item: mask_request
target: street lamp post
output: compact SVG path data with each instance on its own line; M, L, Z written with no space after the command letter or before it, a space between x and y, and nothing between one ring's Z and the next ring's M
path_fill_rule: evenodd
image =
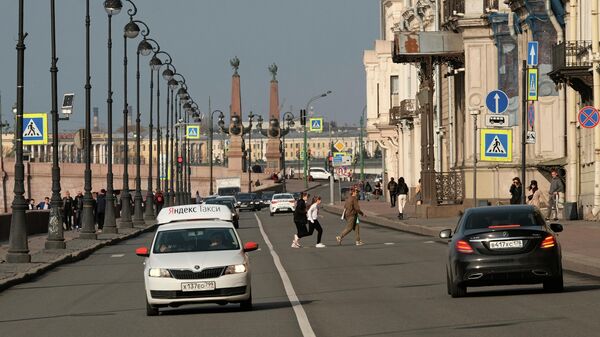
M146 39L150 31L147 25L143 21L135 20L134 23L139 23L144 26L144 30L141 31L143 38L138 45L136 53L136 102L137 106L136 121L136 170L135 187L133 224L136 225L141 226L145 225L144 214L142 207L143 199L141 189L141 169L140 165L141 157L141 122L140 99L140 55L147 56L151 53L153 49ZM152 209L152 195L149 200L147 197L146 208ZM149 134L149 146L152 147L152 130L150 127ZM149 173L150 179L151 181L151 156L150 154ZM152 116L150 114L150 120L152 120Z
M365 151L363 139L364 119L364 114L366 109L366 105L363 109L360 120L360 137L359 141L360 157L360 181L364 181L364 159Z
M55 0L51 0L51 42L52 64L50 69L51 75L51 95L52 104L51 108L52 122L52 141L53 151L52 178L52 191L51 204L48 227L48 236L45 243L45 249L62 249L66 248L62 225L61 209L63 204L60 194L61 189L60 180L60 169L58 161L58 130L59 118L58 114L57 79L57 73L58 73L56 52L55 9Z
M23 130L24 74L24 58L25 44L24 42L26 35L23 30L24 22L24 0L19 0L19 35L16 47L17 51L17 104L15 134L15 162L14 197L12 205L12 214L9 241L9 247L6 258L6 261L10 263L28 263L31 261L28 246L25 212L27 205L24 196L25 191L24 182L23 143L22 137L16 137Z
M307 139L307 128L306 121L307 117L306 114L309 108L311 103L320 98L325 97L333 91L329 90L321 94L313 97L307 102L306 107L304 111L304 118L301 117L301 122L303 126L304 138L304 144L303 148L304 158L303 163L304 161L304 167L303 171L304 175L305 188L308 188L308 170Z
M231 117L231 122L233 125L229 128L225 128L224 115L220 110L219 118L218 123L221 132L228 134L239 135L243 136L244 135L251 132L254 115L251 111L248 116L249 118L249 127L244 127L241 120L239 116L235 116L235 115ZM248 190L249 194L251 191L251 171L248 167L249 172L248 173L249 186Z
M219 110L215 110L210 113L209 137L209 168L210 166L209 181L210 185L209 190L209 194L212 195L214 194L213 185L213 144L214 122L214 112L218 112L220 116L223 116L223 112ZM210 101L209 99L209 103L210 105ZM221 121L221 117L218 118L220 118Z
M124 138L123 143L123 180L121 194L121 216L119 224L119 228L131 228L133 225L131 214L131 196L129 186L129 177L128 170L129 158L128 135L128 115L129 111L128 98L128 83L127 78L128 72L127 43L127 39L137 37L140 31L139 27L133 19L133 16L137 13L137 9L134 3L130 0L125 0L132 5L132 8L128 9L127 13L130 19L129 23L127 23L124 29L123 42L123 86L124 90L123 95L123 100L124 104L123 111L123 134Z
M285 149L285 136L289 133L291 128L295 125L294 120L294 115L290 112L286 112L283 116L283 118L287 124L287 128L281 128L278 119L272 118L269 122L269 130L262 130L262 124L263 120L261 115L258 118L257 128L264 136L268 136L275 137L279 136L282 138L282 142L280 144L281 162L281 166L283 171L283 191L287 192L286 188L286 184Z
M107 184L105 202L106 200L106 205L104 223L103 229L105 233L116 233L116 221L114 204L115 202L113 180L113 171L112 167L113 161L113 144L112 121L112 105L113 101L112 96L112 26L112 16L119 14L122 8L122 4L121 0L105 0L104 7L108 15L108 84L107 107L108 124L107 129L108 136L107 143L108 150L107 155Z
M96 239L95 223L94 216L94 200L91 192L92 186L91 155L91 101L90 48L90 0L86 0L86 16L85 20L86 32L86 72L85 95L85 160L84 183L83 208L81 215L82 216L81 223L82 228L79 237L83 239ZM57 149L58 151L58 144L52 147Z
M160 119L159 88L160 84L158 80L158 72L162 65L162 61L157 57L157 53L161 53L160 47L156 41L147 37L143 42L152 42L157 45L155 49L149 44L142 49L154 51L154 54L149 63L150 67L150 91L149 122L149 163L147 189L145 214L144 216L145 220L151 220L155 219L154 206L154 199L152 179L153 149L153 132L154 128L153 121L153 103L154 71L157 72L157 135L157 178L156 183L157 189L160 189ZM165 52L161 52L163 53L169 55ZM149 45L150 49L147 48Z
M251 141L253 121L254 117L254 115L251 110L248 116L249 120L248 127L244 129L244 133L248 133L249 137L249 143L247 149L247 157L248 163L247 167L248 175L248 193L251 193L252 189L252 179L251 175L252 171L252 145Z

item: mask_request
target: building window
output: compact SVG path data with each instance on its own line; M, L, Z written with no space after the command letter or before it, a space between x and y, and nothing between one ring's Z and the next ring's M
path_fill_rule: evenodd
M400 105L399 92L399 77L397 76L391 76L390 79L390 107L396 107Z

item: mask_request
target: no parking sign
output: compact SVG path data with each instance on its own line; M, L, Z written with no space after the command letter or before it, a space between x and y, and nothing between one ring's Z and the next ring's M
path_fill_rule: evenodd
M580 109L578 116L578 120L581 126L585 128L593 128L599 124L600 118L599 114L597 109L591 106L587 106Z

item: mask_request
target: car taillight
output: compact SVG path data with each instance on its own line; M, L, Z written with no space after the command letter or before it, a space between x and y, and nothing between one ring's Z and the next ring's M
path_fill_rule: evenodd
M279 202L274 200L273 200L272 199L271 204L275 204Z
M540 247L543 248L550 248L555 246L556 244L556 242L553 236L551 235L549 235L543 240Z
M456 250L461 253L469 254L474 252L469 243L464 240L460 240L456 242Z

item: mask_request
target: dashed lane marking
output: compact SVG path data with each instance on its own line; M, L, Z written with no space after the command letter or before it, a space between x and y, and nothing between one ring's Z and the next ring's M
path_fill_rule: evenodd
M115 254L111 255L111 258L119 258L124 257L125 254Z

